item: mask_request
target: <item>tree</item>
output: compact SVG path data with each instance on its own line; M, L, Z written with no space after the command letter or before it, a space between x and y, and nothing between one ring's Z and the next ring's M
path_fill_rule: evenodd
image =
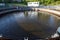
M37 2L39 0L25 0L28 2Z

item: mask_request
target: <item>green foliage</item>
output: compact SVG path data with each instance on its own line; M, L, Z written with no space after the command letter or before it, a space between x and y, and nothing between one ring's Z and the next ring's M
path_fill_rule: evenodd
M25 0L21 2L19 3L21 3L26 5L28 1L29 2L40 2L41 5L48 5L52 4L55 5L60 4L60 0ZM9 3L18 3L18 2L14 2L11 0L4 0L4 2ZM1 0L0 0L1 3L3 1Z
M60 4L60 0L39 0L40 4L46 5L53 4L53 5Z
M0 0L1 3L3 1L1 0Z
M24 1L31 2L37 2L39 0L26 0Z
M33 2L37 1L35 2L39 1L41 3L39 4L45 5L54 4L52 5L60 4L60 0L25 0L28 2Z

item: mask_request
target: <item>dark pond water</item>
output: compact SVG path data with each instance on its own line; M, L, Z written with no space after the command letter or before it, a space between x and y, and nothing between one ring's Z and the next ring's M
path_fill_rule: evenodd
M34 11L28 11L30 12L26 11L27 12L20 12L4 15L6 16L0 17L0 34L2 34L4 38L5 37L10 38L16 40L20 40L21 37L23 40L23 37L27 37L27 36L31 38L34 37L32 38L37 38L35 37L40 38L45 38L49 37L56 32L57 27L59 27L60 25L60 17L57 17L53 15L51 15L48 13L42 13Z

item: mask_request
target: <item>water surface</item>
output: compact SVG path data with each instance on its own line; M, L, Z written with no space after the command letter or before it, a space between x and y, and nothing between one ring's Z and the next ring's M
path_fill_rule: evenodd
M48 13L42 13L34 11L28 11L24 12L19 12L11 14L8 14L2 17L0 17L0 34L1 34L5 37L10 38L15 40L16 39L17 40L24 37L28 36L31 37L36 37L34 36L41 38L46 38L50 36L56 32L57 27L59 27L60 25L60 18L59 20L60 17L57 17L53 15L51 15ZM32 35L29 35L30 34Z

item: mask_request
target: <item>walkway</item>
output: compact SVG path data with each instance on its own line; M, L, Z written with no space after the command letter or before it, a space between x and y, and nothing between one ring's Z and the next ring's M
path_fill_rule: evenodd
M60 12L55 10L48 9L38 8L33 8L33 10L37 11L41 11L48 12L55 15L60 16Z

